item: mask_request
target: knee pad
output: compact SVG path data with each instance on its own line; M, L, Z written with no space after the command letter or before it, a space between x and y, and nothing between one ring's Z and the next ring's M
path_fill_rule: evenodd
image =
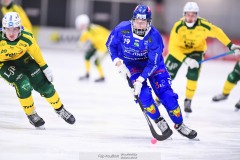
M14 86L16 90L17 96L20 98L26 98L30 96L31 95L32 87L29 81L29 80L26 75L23 75L21 74L14 83Z
M227 80L232 83L236 84L240 79L240 75L238 74L234 71L232 72L228 75L228 76Z
M47 82L43 83L45 84L39 85L39 88L37 90L42 96L48 98L54 95L55 91L54 87L51 83Z
M85 60L89 61L92 55L86 54L85 56Z
M197 81L199 77L200 69L201 68L196 68L192 69L188 69L187 76L186 74L187 79L194 81Z
M171 110L174 110L178 105L179 107L178 100L178 96L177 94L173 92L173 90L169 88L169 89L164 92L159 96L161 97L159 97L161 102L168 112Z
M97 67L99 64L100 64L98 58L94 61L94 62Z
M92 47L86 52L85 59L86 60L90 60L90 59L95 53L96 49Z

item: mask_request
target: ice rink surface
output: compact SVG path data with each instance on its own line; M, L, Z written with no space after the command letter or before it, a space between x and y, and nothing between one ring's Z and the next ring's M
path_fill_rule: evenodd
M233 90L228 99L222 102L215 103L211 101L212 97L216 94L221 93L223 86L228 74L233 68L236 62L210 61L203 63L197 91L192 103L193 113L187 119L184 112L184 123L197 131L200 141L192 141L185 138L174 130L173 125L162 105L160 111L174 131L172 136L172 140L161 141L154 145L150 143L152 137L145 119L139 107L134 101L126 82L118 74L108 56L104 61L103 66L106 76L106 82L102 83L94 83L94 79L98 77L96 69L92 67L92 76L90 81L78 81L80 75L84 74L84 68L83 55L74 51L42 50L46 61L54 73L54 84L66 108L73 113L77 121L73 126L66 123L57 115L44 98L33 90L33 95L37 112L46 122L45 126L46 130L37 130L30 124L19 103L16 95L14 89L1 79L0 80L0 160L80 160L82 154L96 155L95 159L100 159L111 160L111 158L101 158L97 156L102 153L134 153L139 154L143 153L149 156L148 160L155 160L154 158L150 158L152 154L159 155L158 160L240 160L240 112L234 112L234 106L240 98L239 83ZM173 83L173 88L179 96L179 103L182 109L185 96L185 90L186 80L185 76L187 67L183 65ZM137 160L141 160L140 156Z

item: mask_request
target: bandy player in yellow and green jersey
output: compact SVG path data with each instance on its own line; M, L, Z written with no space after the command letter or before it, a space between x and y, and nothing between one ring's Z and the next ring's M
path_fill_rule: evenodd
M33 89L46 99L56 112L59 115L68 123L71 124L75 123L75 119L73 115L65 109L52 83L53 81L53 75L51 70L48 66L43 57L39 47L34 38L32 33L24 29L21 25L21 20L17 12L9 12L4 15L2 22L2 28L0 32L1 35L0 40L0 76L15 88L17 96L23 109L29 120L31 124L38 128L44 128L45 121L37 114L32 96L32 91Z
M97 69L100 77L94 81L97 82L101 82L105 80L105 79L101 63L104 57L107 55L108 51L105 45L105 44L110 33L110 31L104 27L96 24L90 23L90 19L89 18L86 14L82 14L77 17L75 22L76 28L81 34L80 36L79 45L81 51L85 53L85 65L86 73L85 75L80 77L79 80L84 80L89 79L90 75L90 67L91 65L90 60L94 58L94 62Z
M207 46L206 39L209 37L213 38L217 38L222 44L226 46L231 50L235 50L235 54L238 54L240 46L233 44L224 32L220 28L216 26L204 19L199 16L199 8L196 2L187 2L184 7L183 12L183 18L176 22L173 27L170 34L169 45L168 49L169 53L166 58L165 63L172 79L174 79L183 62L188 65L188 69L186 77L187 78L186 91L186 96L184 102L184 108L185 112L192 113L191 105L192 99L195 93L197 86L197 82L199 77L201 65L197 62L204 59L203 55L206 50Z
M216 102L220 101L225 100L227 99L232 90L240 80L240 58L239 58L236 63L233 69L228 75L223 87L222 92L222 93L217 95L212 98L213 101ZM235 105L235 107L236 111L240 109L240 99Z

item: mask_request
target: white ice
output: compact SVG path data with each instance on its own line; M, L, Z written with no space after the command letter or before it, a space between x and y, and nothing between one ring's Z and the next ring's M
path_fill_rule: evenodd
M46 130L37 130L30 124L19 103L14 89L1 79L0 96L0 160L79 160L82 153L92 154L122 152L154 154L159 154L159 160L240 160L240 112L235 112L234 107L239 99L239 83L233 90L228 99L222 102L215 103L210 100L215 95L221 93L223 86L228 74L233 68L236 62L216 61L208 61L203 64L196 94L193 100L192 105L193 112L189 118L185 118L184 112L184 122L191 128L195 129L198 133L198 137L201 141L191 141L182 136L174 130L173 125L166 112L163 106L160 107L160 111L174 131L172 136L173 140L160 141L154 145L150 143L152 136L150 132L146 121L138 105L135 103L125 80L122 79L115 69L108 56L104 61L103 66L106 76L106 82L102 83L94 83L94 79L98 77L96 69L92 67L92 76L90 81L81 82L77 78L84 73L84 67L83 54L74 51L42 50L46 60L53 71L55 80L54 84L66 108L73 113L77 121L73 126L66 123L57 115L44 98L33 90L33 95L37 112L46 122L45 126ZM173 83L173 89L179 94L179 103L182 108L185 95L186 75L186 66L183 65Z

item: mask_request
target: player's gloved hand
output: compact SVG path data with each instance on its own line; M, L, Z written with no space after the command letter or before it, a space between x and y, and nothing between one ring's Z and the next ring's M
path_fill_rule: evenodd
M134 96L139 96L141 91L143 80L144 82L144 78L140 76L139 76L133 84L134 88L134 91L133 92Z
M117 66L118 72L125 80L126 78L128 77L126 76L131 77L130 71L128 69L125 64L122 63L121 65Z
M234 55L240 55L240 46L238 45L232 44L231 48L230 49L234 51Z
M184 62L192 69L195 68L199 68L199 63L194 59L187 57Z
M53 75L53 74L50 68L48 67L44 69L43 72L48 80L49 82L53 82L53 78L54 80Z

